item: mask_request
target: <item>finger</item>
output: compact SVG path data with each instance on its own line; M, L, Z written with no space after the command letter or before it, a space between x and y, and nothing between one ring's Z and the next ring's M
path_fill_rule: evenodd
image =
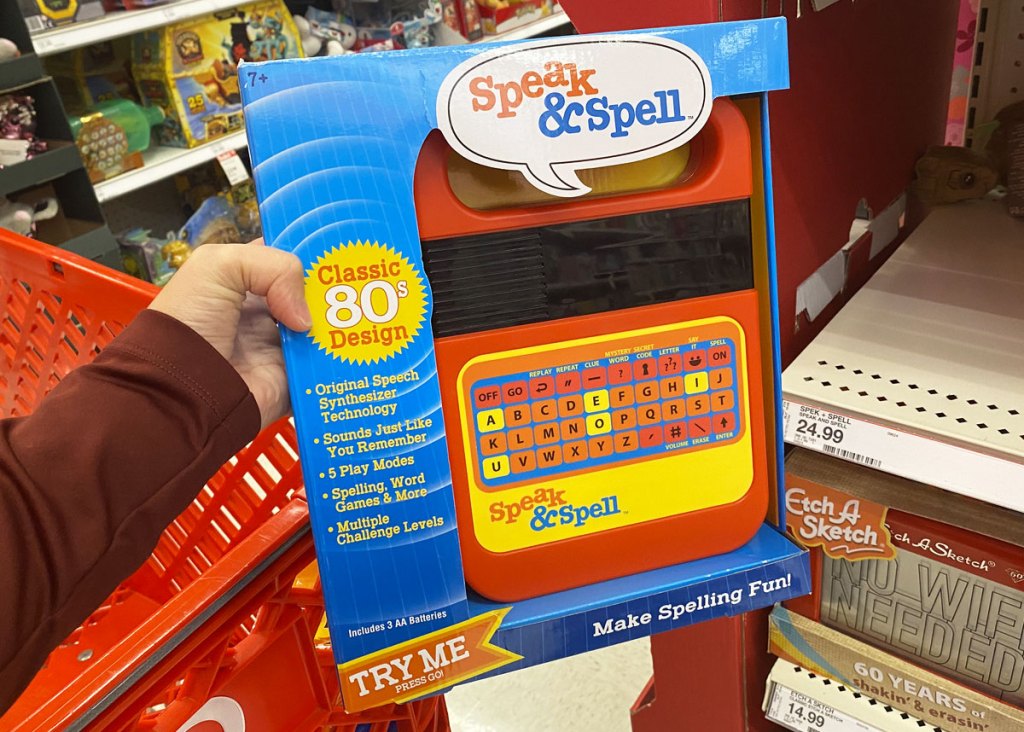
M272 316L277 320L293 330L304 331L311 327L312 321L304 293L304 280L301 262L295 255L274 248L263 246L206 245L199 250L209 247L217 247L210 252L212 259L216 259L215 271L222 286L242 295L249 293L265 297Z

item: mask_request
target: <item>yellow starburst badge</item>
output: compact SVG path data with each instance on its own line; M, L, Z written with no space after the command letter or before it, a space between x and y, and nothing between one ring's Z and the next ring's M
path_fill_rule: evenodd
M426 288L421 274L406 258L388 246L373 242L356 241L335 247L316 260L307 272L305 292L313 320L310 336L322 349L336 358L353 363L374 363L394 356L409 345L423 326L426 313Z

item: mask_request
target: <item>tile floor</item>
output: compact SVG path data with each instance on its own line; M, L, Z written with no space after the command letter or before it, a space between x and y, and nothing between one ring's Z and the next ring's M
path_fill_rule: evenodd
M630 732L629 709L646 684L652 673L649 639L642 639L462 686L446 695L452 732Z

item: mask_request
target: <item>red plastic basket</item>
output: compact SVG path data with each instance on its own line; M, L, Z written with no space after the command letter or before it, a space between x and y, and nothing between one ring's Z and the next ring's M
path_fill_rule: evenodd
M284 419L265 430L211 479L190 507L166 530L151 558L48 658L46 665L17 703L0 720L0 730L32 731L81 729L275 732L326 729L359 732L440 732L449 729L443 699L438 698L351 715L342 710L330 647L316 645L313 638L324 608L315 565L293 427ZM0 230L0 417L26 415L69 370L90 360L155 296L155 288L72 254Z

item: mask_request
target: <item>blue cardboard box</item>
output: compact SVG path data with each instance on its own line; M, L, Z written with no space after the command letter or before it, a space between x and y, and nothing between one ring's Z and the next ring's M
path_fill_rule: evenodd
M239 72L262 222L267 244L297 253L304 265L314 325L309 334L282 330L286 362L332 643L347 709L354 711L437 692L471 678L504 672L721 616L744 612L806 593L810 589L806 556L769 522L752 528L742 545L680 563L651 561L657 568L581 584L568 577L563 587L510 603L486 599L467 584L467 567L481 577L479 554L460 551L459 531L486 537L487 526L459 524L451 454L462 449L458 409L441 407L451 375L438 372L438 335L461 324L435 321L435 291L453 286L424 260L424 226L451 227L447 209L429 202L460 187L456 172L425 186L416 169L430 150L452 151L466 176L495 183L496 200L468 202L478 191L463 185L465 217L501 222L503 202L513 201L519 216L539 202L577 199L612 200L616 185L655 188L663 183L636 173L680 163L665 176L684 180L693 161L677 157L711 120L715 98L735 109L749 133L750 204L744 210L755 245L750 270L760 323L757 390L768 427L762 441L774 502L781 487L779 375L767 94L788 84L784 18L648 31L242 65ZM502 509L503 529L528 544L531 530L568 538L640 521L664 495L620 505L617 495L554 508L539 499L520 501L516 516ZM724 445L746 434L726 415L715 413L714 437L682 439L676 446ZM465 282L462 307L489 313L489 303L517 296ZM509 463L495 460L480 480L495 490L511 479ZM714 495L732 468L727 465L690 496ZM578 550L563 553L567 573L588 563ZM592 481L599 486L604 467L591 446ZM560 561L543 562L549 588L558 578ZM483 410L467 423L489 430L488 415L502 410ZM501 267L501 250L483 250L491 268ZM610 182L607 169L633 172ZM587 430L601 430L588 411ZM505 586L529 576L506 576Z

